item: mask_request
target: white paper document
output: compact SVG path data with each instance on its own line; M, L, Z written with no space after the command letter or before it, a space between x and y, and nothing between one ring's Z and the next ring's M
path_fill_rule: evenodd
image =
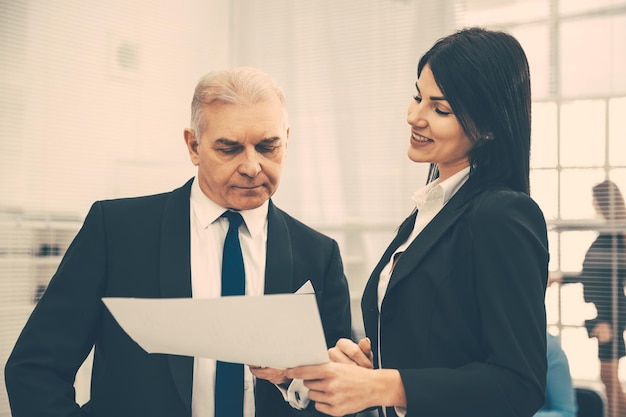
M126 333L148 353L160 353L212 358L217 360L283 369L296 366L326 363L329 359L320 318L314 294L303 288L298 293L255 296L234 296L209 299L180 298L176 299L104 298L103 302Z

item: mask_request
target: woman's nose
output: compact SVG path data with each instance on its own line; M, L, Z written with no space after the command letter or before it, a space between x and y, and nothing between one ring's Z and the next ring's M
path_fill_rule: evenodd
M428 124L423 111L423 106L415 100L412 100L408 107L407 114L407 123L413 126L424 127Z

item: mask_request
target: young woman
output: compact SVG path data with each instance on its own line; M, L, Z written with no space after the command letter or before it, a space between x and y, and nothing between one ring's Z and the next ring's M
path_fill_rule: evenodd
M417 69L416 93L408 108L409 140L408 156L414 162L432 164L427 185L413 195L417 209L405 220L372 273L362 296L362 310L367 338L358 344L343 338L330 352L331 363L286 370L287 377L303 379L319 411L338 416L377 406L384 416L532 416L544 403L546 372L546 335L544 301L548 267L547 233L543 213L529 196L530 110L530 79L526 55L518 42L506 33L470 27L438 41L420 60Z

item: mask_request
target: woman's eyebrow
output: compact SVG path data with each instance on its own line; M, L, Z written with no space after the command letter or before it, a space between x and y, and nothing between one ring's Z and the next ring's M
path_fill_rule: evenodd
M433 101L446 101L448 100L444 97L446 96L430 96L429 99ZM416 88L418 93L422 93L421 92L417 83L416 81L415 86Z

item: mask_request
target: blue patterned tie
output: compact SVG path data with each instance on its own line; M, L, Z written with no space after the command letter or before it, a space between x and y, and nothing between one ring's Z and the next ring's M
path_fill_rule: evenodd
M245 295L245 275L243 259L239 239L238 229L243 220L240 214L236 212L228 211L221 215L229 220L229 227L224 244L222 267L222 296L239 295ZM215 411L215 417L243 417L243 412L244 369L242 364L217 361L216 368Z

